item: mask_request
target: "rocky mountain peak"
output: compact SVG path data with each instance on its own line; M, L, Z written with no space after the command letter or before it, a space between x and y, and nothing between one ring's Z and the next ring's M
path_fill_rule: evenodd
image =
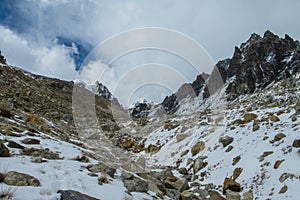
M256 90L264 88L269 84L287 77L299 70L299 60L298 62L299 54L299 42L292 39L288 36L281 38L270 31L266 31L263 37L259 37L256 35L252 35L246 43L242 44L240 49L236 48L233 56L230 61L230 64L226 72L226 81L235 76L235 80L229 84L226 91L227 93L228 100L232 100L240 95L253 93Z
M0 64L8 65L7 64L6 59L5 58L2 54L0 50Z
M210 76L205 78L201 75L197 76L196 80L191 85L197 97L202 93L202 99L206 99L221 89L225 87L226 97L228 101L232 101L241 95L249 94L262 89L273 83L285 78L289 77L299 71L300 67L300 46L298 41L293 40L290 36L286 35L283 39L268 30L267 30L262 37L254 32L249 39L238 47L236 46L232 57L218 62L215 66ZM165 98L162 104L168 113L174 112L180 103L179 92L182 92L183 85L176 93Z
M113 98L113 97L111 93L106 86L101 83L98 81L97 80L95 84L96 88L96 95L101 96L108 100L112 100Z

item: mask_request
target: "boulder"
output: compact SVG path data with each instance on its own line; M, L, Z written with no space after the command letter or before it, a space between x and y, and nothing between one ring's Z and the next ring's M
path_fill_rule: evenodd
M241 198L238 192L234 192L230 190L227 190L226 193L226 199L231 200L240 200Z
M258 123L256 122L254 123L253 124L252 131L257 131L260 127Z
M284 194L288 189L289 188L285 185L280 189L279 194Z
M39 117L33 114L31 114L27 117L26 122L31 124L34 125L40 125L41 123L41 121Z
M285 159L281 160L277 160L274 165L274 169L278 169L281 164L284 160Z
M240 192L241 190L241 188L240 184L233 180L234 179L229 178L225 178L223 185L223 194L226 194L226 191L229 190L233 191L234 192Z
M38 179L32 176L25 174L13 171L11 171L6 174L4 179L3 182L8 185L17 186L33 186L35 187L40 186L40 183Z
M32 144L39 145L40 144L40 140L32 138L26 138L20 142L22 142L22 143L27 144L34 145Z
M185 178L181 179L176 177L172 175L168 176L167 177L165 180L165 186L168 188L172 188L178 190L180 192L184 191L184 190L188 189L188 182Z
M285 137L286 137L286 135L282 133L278 133L280 134L276 134L274 138L274 141L279 141Z
M5 178L5 175L1 173L0 174L0 182L1 184L4 180Z
M23 148L25 149L22 149L22 154L25 155L36 157L39 157L48 159L52 160L61 159L59 156L59 154L53 152L46 148L46 149L27 148Z
M180 168L179 167L178 171L180 174L187 175L188 174L188 170L184 167Z
M248 192L243 193L242 200L253 200L254 199L253 192L252 191L248 191Z
M205 143L201 141L199 142L198 142L192 147L191 152L193 156L198 154L200 151L204 150L205 146Z
M9 149L2 143L0 141L0 157L10 157Z
M180 194L182 200L193 200L195 195L191 192L186 190L182 192L181 195Z
M208 164L204 162L202 158L197 158L194 162L193 166L193 170L194 174L195 174L202 169Z
M278 118L278 117L274 115L270 115L269 119L273 122L277 122L281 120Z
M212 190L208 193L210 194L210 199L208 200L227 200L223 197L222 197L221 193L220 195L219 192Z
M233 172L233 177L232 175L233 180L235 180L239 177L243 170L243 169L239 167L240 168L235 168Z
M223 136L225 137L221 137L219 140L220 144L221 142L224 148L225 147L232 143L234 139L233 137L227 136Z
M293 142L292 146L296 148L299 148L300 146L300 139L295 139Z
M167 167L159 172L151 172L154 177L162 181L163 181L169 176L173 175L172 171L170 167Z
M132 147L133 147L133 146L135 143L134 139L128 138L127 138L123 140L122 143L122 147L126 149L128 149Z
M13 116L10 111L4 108L0 108L0 116L2 116L6 118L11 118Z
M80 193L80 192L72 190L59 190L57 193L61 194L60 200L99 200L99 199L92 197L88 196L88 195Z
M25 147L13 141L9 141L8 145L7 146L11 148L24 149Z
M244 122L247 123L257 118L257 115L253 113L246 113L244 116Z
M148 182L140 178L133 175L133 174L125 172L122 172L121 177L122 180L125 187L128 191L129 192L147 192L149 190L149 186Z
M300 114L300 101L298 101L295 106L294 108L296 113L296 114Z
M176 135L176 139L178 143L179 142L187 138L188 136L188 134L183 133L179 133Z
M105 173L109 175L110 177L114 178L114 174L116 173L116 169L112 167L110 167L105 164L101 162L97 163L99 164L91 165L87 166L87 168L90 172L97 173Z

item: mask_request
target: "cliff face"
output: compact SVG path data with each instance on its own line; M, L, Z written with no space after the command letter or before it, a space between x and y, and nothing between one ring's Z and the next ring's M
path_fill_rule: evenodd
M214 68L210 76L206 76L206 78L202 75L197 76L196 80L191 85L196 95L198 96L202 94L201 98L206 99L224 87L225 87L226 97L228 101L234 100L241 95L247 94L251 94L256 91L264 88L270 84L289 77L294 74L300 71L300 44L287 35L283 38L281 38L269 31L266 31L263 37L253 33L250 38L246 42L241 44L240 47L236 47L232 58L226 59L218 62ZM178 107L180 99L180 90L174 94L165 98L162 104L168 113L175 112Z
M5 64L6 66L7 63L5 58L2 54L0 50L0 62L1 64Z

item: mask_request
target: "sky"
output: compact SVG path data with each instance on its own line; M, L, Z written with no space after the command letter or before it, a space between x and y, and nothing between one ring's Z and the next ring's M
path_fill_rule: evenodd
M298 41L300 37L299 14L300 1L294 0L254 0L250 1L232 0L225 1L215 0L151 0L46 0L1 0L0 7L0 49L10 65L18 66L31 72L66 80L74 80L86 65L91 65L85 68L94 70L85 74L96 76L88 80L100 79L112 92L123 91L113 94L125 104L138 98L149 98L154 101L161 101L165 95L175 91L184 82L192 82L200 72L211 72L213 66L204 61L199 69L177 54L168 50L173 44L159 37L152 37L148 40L162 43L165 48L161 49L157 47L153 49L145 48L119 55L113 62L108 62L106 58L101 54L96 55L98 60L93 63L88 60L90 53L95 53L97 48L110 38L114 38L128 31L150 27L154 27L173 31L175 36L179 34L198 44L207 60L214 64L218 61L232 56L234 47L247 40L252 33L263 34L267 29L282 37L287 34ZM106 47L105 51L115 52L126 44L128 37L124 37L122 41ZM133 76L141 86L131 86L127 90L123 88ZM190 46L175 39L174 43L179 47L181 45L190 51ZM156 80L164 79L159 76L174 80L165 84ZM156 71L148 71L149 66L152 70L163 69ZM140 67L146 70L135 70ZM147 76L147 81L141 82ZM134 38L141 38L136 34ZM178 75L171 75L174 71Z

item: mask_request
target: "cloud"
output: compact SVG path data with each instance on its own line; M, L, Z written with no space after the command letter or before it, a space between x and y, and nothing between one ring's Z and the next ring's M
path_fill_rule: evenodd
M56 38L60 37L88 44L94 47L113 35L135 28L150 27L159 27L172 29L186 34L202 45L215 62L225 58L231 57L235 46L246 40L254 32L262 34L268 29L282 36L286 33L296 39L300 39L300 26L297 26L300 15L298 11L300 0L291 0L287 3L280 0L256 0L245 2L238 0L219 1L199 0L191 0L187 2L182 0L151 0L117 0L113 1L97 0L15 0L13 5L10 0L1 0L0 13L0 23L6 25L2 29L10 30L9 34L2 32L0 36L9 37L8 41L0 43L0 47L7 57L8 62L21 66L31 71L57 77L72 78L74 72L70 56L71 49L53 42ZM118 59L111 65L113 69L108 77L112 77L107 84L110 90L114 81L136 66L148 63L159 63L172 66L176 69L183 68L182 72L189 82L193 81L197 75L194 71L186 72L190 65L179 59L158 51L144 51L136 53L132 53ZM106 60L100 60L101 65ZM152 73L147 76L154 76Z
M70 56L70 52L75 50L63 46L54 44L51 47L35 46L30 45L30 42L18 35L14 33L10 30L0 25L0 47L9 64L11 65L18 66L28 71L42 75L59 78L67 80L72 80L75 76L75 69L74 62Z

